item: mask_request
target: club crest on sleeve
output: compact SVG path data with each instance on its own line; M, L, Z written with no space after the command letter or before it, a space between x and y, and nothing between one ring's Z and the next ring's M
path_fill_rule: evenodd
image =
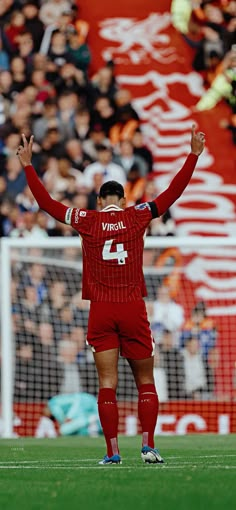
M79 217L86 217L87 213L88 212L83 210L77 209L76 208L75 215L75 223L79 223Z
M135 205L135 209L140 210L142 210L146 208L150 209L150 206L148 202L145 202L143 203L136 206Z

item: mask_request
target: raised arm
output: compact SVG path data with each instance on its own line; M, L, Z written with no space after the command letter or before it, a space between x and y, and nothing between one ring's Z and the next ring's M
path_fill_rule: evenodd
M191 134L191 152L188 156L183 166L172 180L168 188L157 197L154 201L157 208L157 215L160 216L179 198L187 186L191 178L197 162L199 156L202 152L204 148L205 142L205 137L204 133L200 132L196 133L196 128L193 124Z
M41 209L45 211L58 221L65 223L66 214L68 207L53 199L49 194L38 177L36 172L31 163L32 156L33 136L30 137L30 141L28 143L24 134L22 134L22 145L19 146L16 153L21 163L24 168L27 180L28 185L38 204Z

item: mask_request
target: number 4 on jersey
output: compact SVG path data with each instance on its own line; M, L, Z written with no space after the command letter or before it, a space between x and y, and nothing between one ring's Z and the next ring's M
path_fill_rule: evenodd
M124 250L124 246L123 243L119 243L115 245L116 249L116 251L111 251L112 244L114 240L113 239L105 241L105 242L102 253L103 260L117 260L119 265L127 263L126 262L125 260L128 256L128 252Z

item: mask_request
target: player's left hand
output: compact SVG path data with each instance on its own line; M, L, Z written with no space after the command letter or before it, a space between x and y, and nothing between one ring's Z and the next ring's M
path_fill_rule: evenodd
M205 144L205 134L202 132L196 132L196 128L195 124L192 125L191 138L191 152L197 155L198 156L201 154L204 148Z
M33 134L30 138L30 141L28 142L25 135L23 133L22 135L22 145L20 145L17 149L16 155L17 155L23 167L27 167L25 166L31 165L32 153L32 148L33 144L34 138Z

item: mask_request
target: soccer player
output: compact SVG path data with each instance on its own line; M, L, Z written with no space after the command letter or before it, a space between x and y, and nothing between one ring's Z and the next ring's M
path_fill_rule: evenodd
M22 143L17 150L17 154L25 171L28 184L40 208L52 215L55 219L72 226L82 236L83 262L83 286L82 297L91 301L88 325L87 339L92 349L99 379L98 409L108 451L100 464L121 464L121 459L118 444L118 411L116 399L116 391L118 379L118 361L119 353L128 360L134 376L138 391L138 413L142 430L142 441L141 458L148 463L163 463L163 459L154 445L154 434L158 413L158 398L154 383L153 368L154 342L151 333L143 298L146 294L145 283L142 268L142 262L145 230L151 220L163 214L181 195L189 182L198 159L204 148L205 138L204 133L197 131L193 124L191 135L191 151L182 167L170 183L169 187L152 201L125 208L124 188L117 181L108 181L101 186L98 201L100 211L70 208L51 198L41 182L31 164L33 135L27 143L26 136L22 134Z

